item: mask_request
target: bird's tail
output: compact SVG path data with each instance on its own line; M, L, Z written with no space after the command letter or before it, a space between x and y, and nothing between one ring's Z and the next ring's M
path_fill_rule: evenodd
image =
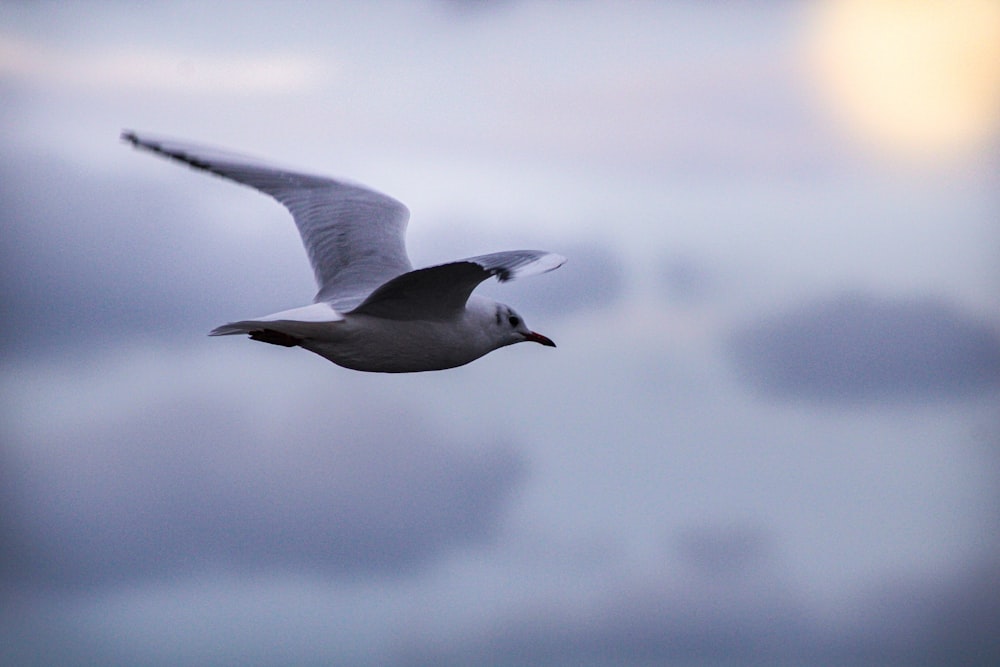
M276 345L287 347L293 347L302 343L302 338L282 330L282 324L289 324L278 322L246 321L230 323L217 327L210 332L209 336L218 336L242 334L248 334L250 339Z
M324 302L320 302L301 307L283 311L253 320L247 320L229 323L217 327L210 332L209 336L218 336L242 334L248 334L251 339L289 347L300 344L304 338L316 333L316 329L329 323L344 320L343 315Z
M214 328L209 334L211 336L220 336L242 334L249 334L255 329L260 328L263 324L262 322L243 321L239 322L229 323Z

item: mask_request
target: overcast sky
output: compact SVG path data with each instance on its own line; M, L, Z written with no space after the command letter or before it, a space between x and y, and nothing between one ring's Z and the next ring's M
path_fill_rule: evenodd
M761 3L427 2L404 3L7 3L0 21L0 309L0 663L28 665L511 664L996 664L1000 659L1000 197L1000 11L990 0L910 4L841 0ZM307 304L316 288L293 223L282 207L252 191L130 149L117 138L125 128L225 147L305 170L350 178L397 197L412 210L407 243L415 266L504 249L545 248L570 259L552 274L480 289L511 305L560 347L510 346L458 370L399 376L349 372L305 351L205 335L220 323Z

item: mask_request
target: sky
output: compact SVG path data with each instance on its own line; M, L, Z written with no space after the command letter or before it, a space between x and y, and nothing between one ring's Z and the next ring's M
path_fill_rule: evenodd
M994 665L1000 657L1000 263L1000 8L988 0L830 0L732 3L472 2L423 0L409 3L7 3L0 21L0 310L0 663L23 665L721 665ZM559 347L509 346L457 370L409 375L362 374L301 351L205 334L219 324L309 303L316 287L294 226L281 205L242 187L133 150L118 139L123 128L214 145L317 173L346 177L392 195L411 208L407 245L416 267L511 248L544 248L570 258L557 272L479 289L512 306Z

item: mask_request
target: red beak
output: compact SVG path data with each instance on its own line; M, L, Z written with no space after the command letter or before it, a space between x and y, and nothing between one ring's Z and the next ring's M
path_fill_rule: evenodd
M532 331L524 335L526 341L530 341L538 343L542 345L552 347L556 347L556 344L552 340L545 336L538 333Z

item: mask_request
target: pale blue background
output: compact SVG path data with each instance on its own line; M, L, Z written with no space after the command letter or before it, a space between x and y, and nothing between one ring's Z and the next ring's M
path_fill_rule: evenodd
M984 664L1000 663L1000 541L998 537L1000 322L997 135L956 155L901 158L842 122L807 62L807 3L113 3L6 3L0 23L0 183L3 295L0 448L0 662L7 664L370 664ZM558 272L488 289L560 345L508 347L457 371L405 376L354 374L304 352L204 335L217 324L307 303L315 288L293 225L281 207L251 191L136 152L118 141L123 127L215 144L306 169L352 178L393 195L410 206L409 249L417 266L508 248L541 247L571 258Z

